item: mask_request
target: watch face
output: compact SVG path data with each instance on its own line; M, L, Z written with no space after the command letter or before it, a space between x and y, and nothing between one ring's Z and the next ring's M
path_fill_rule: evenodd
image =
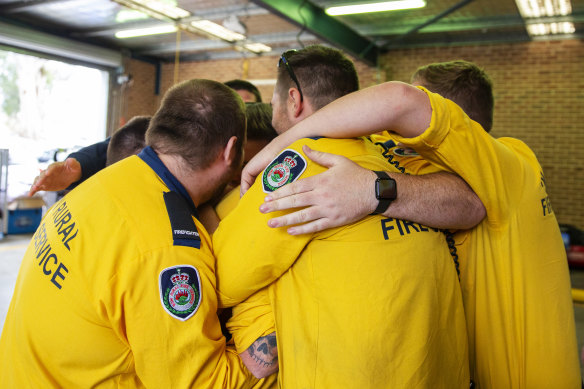
M388 178L380 178L376 180L376 187L375 185L377 199L393 200L397 197L396 184L395 180Z

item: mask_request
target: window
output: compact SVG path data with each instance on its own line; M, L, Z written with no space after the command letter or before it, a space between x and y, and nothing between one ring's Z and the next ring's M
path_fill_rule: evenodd
M106 135L109 82L109 73L106 71L13 52L0 50L0 149L9 149L8 190L8 201L27 192L38 173L56 159L63 160L70 151L103 140Z

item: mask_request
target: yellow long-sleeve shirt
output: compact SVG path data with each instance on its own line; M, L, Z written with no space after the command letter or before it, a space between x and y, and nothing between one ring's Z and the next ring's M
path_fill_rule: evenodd
M303 139L281 153L240 201L236 209L223 220L212 238L217 261L218 290L220 298L228 305L237 304L262 287L268 285L267 292L275 318L279 357L279 384L285 388L467 388L469 381L466 335L459 284L454 265L442 233L415 223L373 215L349 226L301 236L291 236L283 229L270 229L266 221L275 215L264 215L257 211L266 193L286 182L320 173L324 168L308 160L301 151L303 143L320 150L344 155L366 167L377 170L395 170L382 156L371 142L362 140Z
M457 173L470 185L486 207L487 217L474 229L456 234L461 270L461 281L469 334L471 372L479 388L581 388L581 382L568 268L565 251L557 221L548 196L543 172L533 152L521 141L510 138L495 139L483 130L478 123L471 121L456 104L422 88L428 93L433 111L430 127L420 136L412 139L396 137L399 141L413 148L429 161L442 169Z
M165 167L152 150L148 148L139 155L131 157L102 171L72 191L47 214L33 238L22 262L14 294L0 340L0 388L88 388L92 387L109 388L236 388L252 386L256 381L244 367L234 350L227 349L217 316L214 265L210 237L196 218L197 211L186 191Z

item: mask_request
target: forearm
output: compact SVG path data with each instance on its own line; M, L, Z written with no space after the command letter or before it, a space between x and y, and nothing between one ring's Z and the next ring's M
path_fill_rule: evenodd
M324 173L296 181L268 194L260 208L261 213L268 213L288 209L298 209L291 213L274 217L267 224L273 228L290 226L287 231L293 235L300 235L349 224L361 219L375 211L379 203L375 195L375 181L377 177L373 171L362 167L344 157L317 151L305 147L304 151L311 160L329 168ZM486 214L485 208L478 197L460 177L446 172L417 176L387 172L397 183L397 196L384 213L384 216L417 222L435 228L462 229L469 228L480 222Z
M105 167L106 163L107 150L110 139L109 137L105 140L85 147L69 155L68 158L73 158L77 160L81 166L81 176L79 180L71 185L71 188L77 185L90 177Z
M432 109L428 95L423 91L410 85L400 82L392 81L364 89L339 98L303 120L287 131L277 137L252 159L244 169L242 175L242 194L250 187L257 174L262 170L277 153L298 139L319 136L333 138L352 138L371 134L387 130L408 138L415 137L421 134L429 127L432 116Z
M395 179L398 189L398 196L384 212L384 216L412 221L418 223L435 228L458 229L466 229L474 227L486 216L486 210L478 197L462 179L456 175L444 172L418 176L389 173L391 177ZM373 207L377 206L377 200L373 198Z
M481 201L464 180L452 173L442 172L416 176L392 172L387 172L389 176L395 180L398 194L396 199L392 201L383 216L415 222L430 227L442 229L467 229L476 226L486 215L486 211ZM374 188L374 182L377 177L371 170L363 169L358 175L353 174L346 184L352 186L361 193L345 206L360 209L356 219L366 216L374 212L379 202L375 197Z
M342 97L334 101L302 121L280 136L286 141L292 141L302 137L319 136L338 138L347 138L368 135L385 130L391 130L405 137L413 137L419 135L429 126L431 117L431 106L426 93L417 88L401 82L386 82Z
M256 378L263 378L275 373L278 371L278 359L277 344L275 332L274 332L266 336L258 338L247 350L239 355L245 365Z

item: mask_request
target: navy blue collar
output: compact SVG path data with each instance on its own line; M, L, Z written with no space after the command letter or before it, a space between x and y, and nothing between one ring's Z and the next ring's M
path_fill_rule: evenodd
M145 163L149 165L162 180L170 190L178 193L185 199L191 210L192 215L199 219L196 207L187 191L177 178L173 175L163 163L153 149L149 146L146 146L138 155Z

